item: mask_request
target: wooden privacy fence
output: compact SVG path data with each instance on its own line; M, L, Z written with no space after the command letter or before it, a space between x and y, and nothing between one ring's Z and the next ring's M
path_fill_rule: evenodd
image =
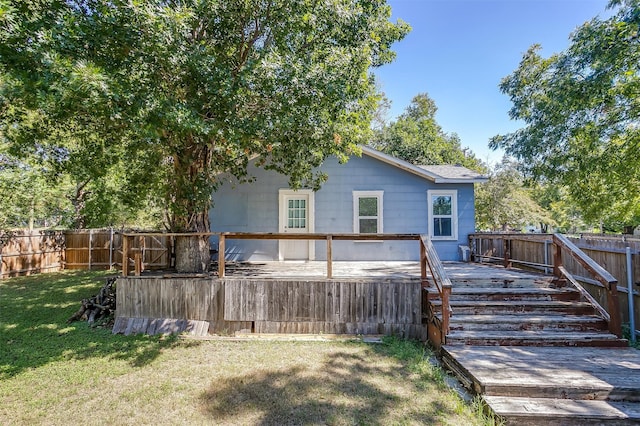
M53 272L65 269L87 270L120 268L122 264L122 234L112 229L100 230L22 231L0 232L0 278L46 272ZM172 240L161 234L151 236L141 235L130 240L130 247L139 253L147 269L165 269L171 266L171 254Z
M608 284L594 276L585 264L573 256L562 256L562 267L583 285L600 305L608 307L610 313L612 300L608 297L611 291L616 292L620 308L619 317L625 322L639 324L640 318L640 292L640 238L625 236L598 236L591 235L582 237L563 237L583 252L598 265L608 272L617 283L614 288L607 288ZM469 243L472 259L477 262L485 262L500 263L507 267L514 265L547 273L554 272L555 243L553 234L480 233L469 234ZM633 300L634 310L632 318L629 311L629 294ZM628 284L631 277L631 294Z
M0 231L0 278L36 273L58 271L63 268L64 260L65 237L63 231Z
M86 231L66 231L65 235L67 243L65 269L109 269L122 267L124 233L111 230L90 230ZM128 238L128 250L134 250L139 254L146 269L165 269L171 267L171 249L173 242L170 237L162 233L148 234L139 233L135 238Z

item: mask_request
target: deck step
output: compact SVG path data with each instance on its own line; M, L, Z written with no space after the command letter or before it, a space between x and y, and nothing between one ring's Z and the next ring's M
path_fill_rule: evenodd
M640 358L638 351L628 348L628 342L608 332L608 324L591 304L583 300L575 288L554 281L549 277L528 275L521 279L514 275L485 275L479 279L461 273L451 278L453 286L449 301L452 311L445 343L441 348L442 364L457 376L465 387L483 396L487 407L508 425L623 425L640 423ZM431 310L428 315L441 316L442 302L430 293Z
M493 315L527 313L536 314L534 313L555 315L561 313L567 313L575 315L590 315L595 313L593 306L587 302L573 301L544 300L528 301L507 301L459 300L451 300L450 304L455 315L467 315L486 314ZM436 311L441 311L441 300L433 300L432 303Z
M530 368L525 375L507 376L503 373L496 372L494 377L485 379L482 384L483 394L498 396L548 398L586 400L603 400L640 402L640 389L638 383L638 379L632 376L620 376L615 371L609 372L605 369L601 372L593 374L583 371L569 375L560 367L554 368Z
M517 288L482 288L466 287L464 288L454 288L450 297L450 301L467 300L500 301L511 301L524 300L529 301L552 300L578 300L579 294L576 290L568 288L533 288L529 287Z
M640 402L623 402L592 400L581 400L500 396L489 396L485 395L483 399L493 412L504 419L507 425L599 425L603 424L620 425L632 424L640 422Z
M484 279L462 278L455 278L451 279L452 285L454 289L459 289L471 287L474 288L536 288L553 288L557 287L553 278L547 277L542 277L538 278L490 278Z
M515 330L521 330L538 331L545 330L568 331L602 331L607 329L607 322L600 317L593 315L546 315L524 314L498 315L487 314L465 315L459 315L457 314L451 317L450 324L450 330L492 330L496 331Z
M459 377L463 380L467 387L478 393L495 396L570 399L608 400L640 402L640 352L629 347L617 349L608 348L572 347L501 347L461 346L445 345L441 352L443 363Z
M566 332L556 331L539 331L521 330L515 331L473 330L465 331L453 330L446 336L446 344L451 345L507 346L585 346L608 347L624 347L629 345L627 341L607 332L580 332L570 331Z

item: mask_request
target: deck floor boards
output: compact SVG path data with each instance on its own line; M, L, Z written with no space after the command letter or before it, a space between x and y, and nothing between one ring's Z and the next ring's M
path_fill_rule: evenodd
M640 422L640 351L630 348L558 347L480 346L464 346L444 345L442 349L443 356L452 369L462 372L468 377L475 391L483 394L487 403L495 413L510 418L509 424L536 424L535 419L547 422L550 418L560 424L569 420L575 421L598 418L620 424ZM523 413L530 412L532 416L526 417Z
M230 277L295 278L319 278L326 277L326 261L256 261L254 262L226 262L225 276ZM420 279L420 266L418 261L332 261L333 278L357 278L384 277L390 279L406 278L411 279ZM524 279L528 278L532 280L541 279L548 279L550 275L511 269L483 264L456 262L443 262L444 267L451 280L503 280Z

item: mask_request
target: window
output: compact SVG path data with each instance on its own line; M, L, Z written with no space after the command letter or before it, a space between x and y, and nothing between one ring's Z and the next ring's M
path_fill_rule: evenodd
M302 198L302 199L288 199L287 213L288 217L287 223L288 229L299 229L307 227L306 222L306 199Z
M429 230L430 236L434 239L438 239L457 240L457 191L432 190L428 191L429 209Z
M382 219L383 206L382 202L383 196L383 191L353 191L354 218L354 233L360 233L375 234L383 232Z

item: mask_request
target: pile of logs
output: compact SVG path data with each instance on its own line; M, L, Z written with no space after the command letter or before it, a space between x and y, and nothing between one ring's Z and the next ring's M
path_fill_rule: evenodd
M100 290L98 294L87 299L83 299L79 310L67 320L67 324L78 320L87 321L89 325L104 324L109 327L112 324L116 307L116 287L115 289L116 278L112 277L107 279L104 286Z

